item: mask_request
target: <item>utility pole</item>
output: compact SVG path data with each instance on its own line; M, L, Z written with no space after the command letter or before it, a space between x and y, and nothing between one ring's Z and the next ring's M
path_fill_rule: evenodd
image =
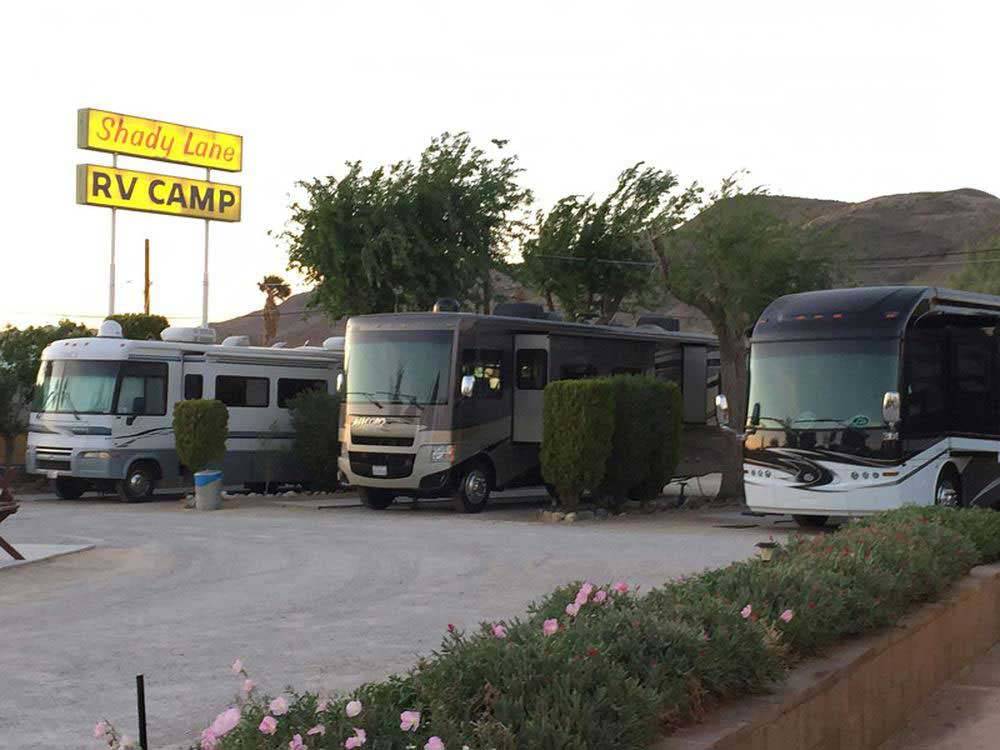
M144 282L144 313L149 316L150 312L150 241L146 237L144 251L144 265L145 269Z

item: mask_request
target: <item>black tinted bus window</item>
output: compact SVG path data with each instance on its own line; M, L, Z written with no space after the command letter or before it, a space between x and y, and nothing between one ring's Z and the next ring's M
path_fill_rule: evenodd
M186 374L184 381L184 400L201 399L203 395L203 376L199 374Z
M115 413L135 415L166 415L167 366L165 363L130 363L123 363L116 402Z
M267 407L269 403L269 380L265 378L244 377L236 376L217 376L215 383L215 397L227 406L236 407L255 407L260 408Z
M590 364L572 364L561 367L560 375L561 379L582 379L596 377L598 373L597 368Z
M323 380L314 380L283 378L279 378L277 389L277 400L279 408L288 408L288 401L304 391L313 390L327 392L327 383Z
M468 349L463 351L462 362L462 375L472 375L475 379L475 387L473 393L473 398L501 398L503 389L502 370L502 352L498 350L476 350Z
M547 382L548 360L548 352L543 349L522 349L517 352L516 372L517 378L517 388L523 390L543 390Z

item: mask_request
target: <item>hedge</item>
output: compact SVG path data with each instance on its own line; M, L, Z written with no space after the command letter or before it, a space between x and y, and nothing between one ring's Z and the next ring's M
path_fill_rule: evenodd
M173 424L176 448L180 462L192 472L196 472L222 460L225 453L225 443L228 432L228 410L222 402L216 400L195 399L176 402L173 412Z
M554 486L563 504L574 508L582 492L597 490L604 478L605 466L612 450L612 437L615 423L614 408L615 401L614 388L609 379L555 381L547 385L544 392L543 433L541 452L542 473L546 482Z
M524 618L484 624L469 634L449 629L439 650L404 675L360 687L356 692L328 701L310 693L263 694L255 687L207 728L199 747L223 750L362 747L384 750L459 748L509 750L517 748L644 749L663 730L699 718L718 700L766 690L797 660L849 636L891 624L917 604L937 596L975 564L1000 559L1000 514L962 510L908 510L888 512L828 535L794 538L767 563L757 559L667 583L642 597L621 582L606 586L578 582L562 587L531 607ZM245 680L249 678L242 663L233 668Z
M338 475L337 458L339 454L339 398L322 390L312 389L299 393L287 402L295 435L293 450L305 471L311 486L318 489L336 489L338 485Z
M682 417L680 391L676 385L652 377L627 375L600 379L556 381L546 386L541 459L543 478L554 486L565 507L573 508L584 491L606 499L612 507L618 507L628 498L644 501L657 497L673 474L679 461Z

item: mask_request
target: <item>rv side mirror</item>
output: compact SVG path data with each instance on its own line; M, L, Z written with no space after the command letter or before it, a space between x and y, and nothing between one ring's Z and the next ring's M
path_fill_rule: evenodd
M344 377L343 372L338 372L336 378L335 385L336 391L338 394L342 393L344 385Z
M466 398L470 398L473 396L475 385L475 377L471 375L466 375L462 377L460 388L461 395Z
M730 412L727 398L724 394L720 394L715 397L716 416L719 427L729 427L730 419Z
M755 402L752 408L750 419L750 426L754 428L758 428L760 421L760 402Z
M888 426L893 427L900 421L901 408L900 393L891 391L884 394L882 406L882 413L883 419Z

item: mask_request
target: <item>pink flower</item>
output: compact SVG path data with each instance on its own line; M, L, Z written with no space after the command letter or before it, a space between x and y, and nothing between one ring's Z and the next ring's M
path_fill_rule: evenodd
M443 741L437 736L432 736L424 746L424 750L445 750L445 745Z
M570 617L574 617L578 614L580 607L577 603L571 603L566 606L565 611Z
M323 698L318 701L317 706L317 711L324 711L328 708L330 700L326 698Z
M207 728L201 733L200 744L201 750L215 750L217 743L217 739L211 728Z
M419 727L420 721L420 712L407 710L401 713L400 718L400 729L403 731L414 731Z
M285 698L280 696L271 701L269 705L269 709L274 715L279 716L288 712L288 704Z
M613 584L612 588L616 593L621 594L626 594L629 590L629 585L623 581L619 581Z
M608 595L606 591L602 589L597 591L594 595L593 601L597 604L603 604L606 600Z
M359 715L363 709L362 703L357 700L353 700L348 702L345 708L345 713L349 718L353 718Z
M794 617L794 613L792 609L787 609L781 613L779 617L783 622L787 623L791 621Z
M740 612L742 619L749 619L752 613L752 608L750 604L747 604Z
M276 731L278 723L276 719L273 716L267 715L262 720L258 728L262 734L270 735L274 735Z
M362 747L366 742L366 733L364 729L354 728L355 735L347 739L344 744L345 750L351 750Z
M498 639L503 639L507 637L508 633L507 628L502 624L493 624L491 631L494 637Z
M95 724L93 732L94 739L102 739L108 731L109 727L106 721L102 720Z
M588 582L583 584L576 595L575 602L578 606L582 606L587 603L594 588L593 584Z
M554 634L558 631L559 627L558 620L556 619L546 619L543 624L543 634L546 636L550 636Z
M242 673L244 669L244 666L241 659L237 658L232 665L231 670L234 675L238 675Z
M135 746L135 741L128 735L123 734L120 739L119 743L120 750L134 750Z
M323 724L318 724L307 731L307 735L325 735L326 729Z
M248 695L254 690L255 684L253 680L246 678L242 686L242 691L244 695Z
M306 746L303 742L302 738L300 734L295 734L292 739L288 744L289 750L305 750Z
M239 724L241 716L239 708L233 707L218 715L209 728L216 738L224 736Z

